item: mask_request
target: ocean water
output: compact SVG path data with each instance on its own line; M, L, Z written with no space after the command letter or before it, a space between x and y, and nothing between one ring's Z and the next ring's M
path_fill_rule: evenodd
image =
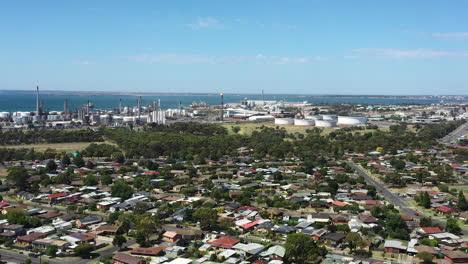
M133 106L137 105L137 96L125 95L119 95L80 93L41 92L40 99L42 102L44 110L55 111L62 111L64 106L64 100L68 99L70 109L73 110L91 101L96 109L114 109L118 108L120 98L123 106ZM280 100L298 102L307 101L311 103L343 103L378 104L423 104L440 103L440 99L424 98L425 99L397 97L390 97L380 98L361 96L349 96L345 97L331 96L274 95L273 95L265 95L265 100ZM193 102L198 102L203 101L210 105L220 105L220 96L215 94L198 95L176 94L174 95L150 95L142 96L142 101L143 105L147 105L159 99L164 109L173 108L178 108L180 102L182 106L187 108ZM36 97L35 93L29 91L25 92L19 91L0 91L0 112L31 111L35 111ZM239 102L244 99L255 100L261 100L261 95L224 95L224 101L226 104Z

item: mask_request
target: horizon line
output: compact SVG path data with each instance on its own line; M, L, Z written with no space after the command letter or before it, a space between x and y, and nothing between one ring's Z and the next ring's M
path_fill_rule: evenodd
M110 91L93 91L57 90L40 90L40 92L49 93L74 93L91 94L109 94L127 96L138 96L161 95L200 95L219 96L220 93L216 92L136 92L128 93L130 92ZM401 97L420 96L418 97L427 96L435 97L446 96L458 96L467 97L468 94L405 94L338 94L340 93L332 94L325 94L289 93L265 93L265 96L349 96L353 97L364 96L372 96ZM17 92L36 93L36 89L29 90L25 89L0 89L0 92ZM239 96L246 95L250 96L255 95L262 96L262 92L256 93L237 93L221 92L225 95L234 95Z

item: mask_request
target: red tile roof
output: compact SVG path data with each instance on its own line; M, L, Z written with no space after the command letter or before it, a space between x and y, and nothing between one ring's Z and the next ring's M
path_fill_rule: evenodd
M59 192L61 193L57 193L49 194L48 197L50 199L54 199L67 196L68 194L65 192Z
M442 212L445 213L449 213L453 210L449 207L445 206L441 206L437 208L437 210Z
M260 223L261 220L258 220L242 225L241 228L246 229L248 229L254 226L255 226Z
M444 232L439 228L441 227L423 227L421 228L425 234L433 234L440 233Z
M367 205L380 205L381 203L381 201L377 200L366 200L365 203Z
M337 200L336 200L332 202L333 205L340 206L347 206L348 204L349 203L339 201Z
M238 239L227 237L223 237L216 240L207 242L207 243L212 245L216 247L229 248L231 248L236 244L240 242L240 240Z

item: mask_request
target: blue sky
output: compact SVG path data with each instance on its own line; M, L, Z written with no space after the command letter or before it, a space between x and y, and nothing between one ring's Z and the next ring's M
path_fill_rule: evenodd
M33 89L37 83L46 90L165 92L259 93L263 89L268 93L341 94L468 94L468 1L359 1L345 0L231 1L176 0L160 1L35 1L0 1L0 89Z

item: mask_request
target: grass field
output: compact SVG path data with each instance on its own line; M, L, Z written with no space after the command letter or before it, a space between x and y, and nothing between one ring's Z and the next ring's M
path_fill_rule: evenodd
M0 147L9 148L34 148L36 152L37 151L41 152L44 151L49 148L54 149L58 152L72 152L85 149L88 146L93 143L100 144L105 143L103 142L73 142L71 143L52 143L38 144L22 145L0 146Z
M261 126L269 127L274 128L278 127L283 128L283 127L290 133L295 133L306 134L306 130L315 128L312 126L306 126L284 125L276 125L272 122L240 122L236 123L226 123L222 125L227 129L229 134L234 134L232 128L236 126L240 127L238 134L245 135L251 135L254 130L259 130ZM319 128L323 130L322 134L327 134L333 131L335 131L340 128L334 127L336 128ZM372 129L366 129L364 130L359 130L353 131L353 133L357 132L364 133L372 131L376 131ZM385 128L380 130L386 130Z

